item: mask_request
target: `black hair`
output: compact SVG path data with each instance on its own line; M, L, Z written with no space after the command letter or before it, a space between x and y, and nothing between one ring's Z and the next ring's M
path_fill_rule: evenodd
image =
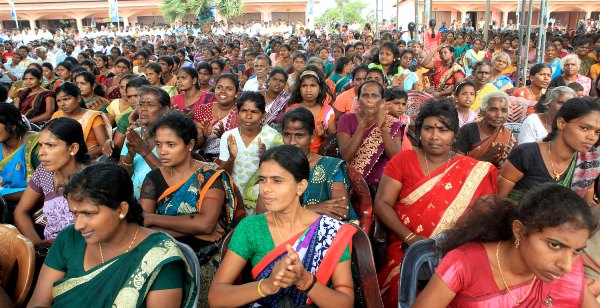
M572 82L568 84L567 85L567 86L576 92L580 91L584 91L584 89L582 85L578 82Z
M393 60L389 69L387 75L391 76L396 74L398 73L398 69L400 66L400 60L397 58L400 58L400 52L397 46L397 45L392 42L385 42L380 46L379 51L381 51L381 49L386 48L390 49L393 55ZM379 53L376 53L378 54L373 56L373 63L380 65L381 63L379 59Z
M33 67L36 68L40 70L40 72L43 72L42 67L39 63L33 62L29 64L28 63L27 68L31 68L31 66L35 66Z
M210 75L214 74L213 73L212 67L209 63L205 61L202 61L198 63L196 69L199 73L201 69L203 69L207 70Z
M84 59L88 59L90 58L89 54L85 53L87 52L82 51L78 53L78 57L80 54Z
M188 75L193 79L195 78L197 80L195 84L196 89L199 90L200 90L200 86L198 82L199 78L199 75L197 70L192 67L184 67L180 68L179 72L184 72Z
M104 63L104 67L107 68L108 68L108 56L104 54L100 53L96 53L95 56L96 57L98 57L102 59Z
M119 63L122 63L126 65L128 69L132 70L132 65L130 60L122 57L115 60L113 65L116 67Z
M161 61L165 62L169 66L171 67L171 71L173 68L175 63L172 57L170 56L162 56L158 58L157 63Z
M6 102L8 98L8 88L5 86L1 84L0 85L0 103Z
M302 58L306 64L307 60L308 62L308 58L307 56L304 52L300 51L297 51L293 53L292 58L292 62L296 60L298 58Z
M272 69L268 75L267 79L267 83L269 82L271 78L277 74L279 74L283 75L286 82L287 82L289 76L285 70L283 68L279 67L276 67Z
M36 68L27 68L23 74L23 77L28 74L31 75L37 79L42 80L43 76L42 72L40 69Z
M134 56L136 59L139 56L141 56L147 60L149 57L148 53L146 51L142 50L138 51Z
M536 232L540 232L547 228L557 227L566 224L578 229L586 229L590 231L590 236L596 228L598 223L585 200L572 190L561 185L552 183L545 183L529 191L517 205L514 201L499 197L490 196L478 199L468 214L463 218L452 228L446 231L439 245L442 254L469 242L490 242L506 240L510 240L514 238L512 226L515 220L521 221L525 228L525 235L528 236Z
M24 122L19 110L12 104L0 103L0 123L3 124L6 131L10 137L15 138L22 138L28 130L28 125Z
M469 80L465 80L465 81L460 82L454 91L454 96L457 97L463 88L467 86L470 86L476 89L475 83L474 82Z
M236 103L236 106L239 114L239 112L244 102L254 102L258 110L259 109L264 115L266 108L266 104L264 96L261 93L253 91L243 91L240 96Z
M155 137L157 130L162 127L167 127L173 130L177 136L183 140L185 145L189 145L192 139L196 146L198 139L198 132L195 125L193 120L182 112L178 110L173 110L175 111L170 111L161 116L152 126L150 132L150 137Z
M292 145L281 145L267 150L262 156L260 160L260 165L264 162L273 160L280 166L292 174L296 182L299 182L303 180L308 180L310 175L310 166L307 157L301 149Z
M485 65L492 67L491 63L490 63L486 60L481 60L483 61L476 62L473 66L473 72L475 72L482 66L487 66Z
M281 44L280 48L285 48L289 50L287 51L291 51L292 50L290 45L288 44Z
M40 65L43 67L47 67L46 68L52 71L53 69L54 71L54 68L52 64L48 62L44 62Z
M384 92L384 99L387 103L387 101L391 101L397 99L403 99L407 101L408 101L408 95L405 90L401 90L397 88L386 88Z
M150 69L156 73L156 74L161 75L162 72L162 67L158 64L155 62L149 62L145 65L144 69ZM160 76L159 80L161 85L164 85L164 81L162 77L163 76Z
M103 88L100 84L97 83L95 75L93 73L86 71L79 73L75 76L74 76L73 80L76 80L77 77L83 77L86 82L91 84L93 86L93 90L94 94L98 96L103 97L105 96L105 92Z
M220 75L219 75L215 81L214 85L216 86L221 79L228 79L232 81L233 82L236 89L236 92L240 91L239 80L238 76L232 73L224 73Z
M73 65L73 69L74 68L79 66L79 63L75 57L69 56L64 59L64 62L69 62Z
M283 131L290 122L294 122L298 121L302 123L302 128L307 130L310 135L314 135L315 126L314 115L306 108L302 106L299 106L285 113L281 123Z
M84 101L79 88L75 82L64 82L59 85L54 91L54 94L55 100L58 93L64 93L67 95L72 96L76 98L78 97L80 98L79 105L82 108L87 108Z
M73 174L64 189L64 195L79 201L87 199L93 202L98 206L102 205L114 210L118 209L122 202L128 202L129 208L125 216L125 220L130 223L135 223L143 227L143 210L133 194L134 189L132 181L126 170L122 167L116 164L99 163L91 165Z
M529 73L530 78L531 78L536 75L543 69L552 69L547 64L543 63L537 63L530 68L530 75Z
M140 88L139 87L140 96L147 94L151 94L155 96L158 100L159 104L163 109L171 106L171 100L169 94L164 90L160 88L151 86L149 85L145 85ZM128 82L127 88L129 88L129 84Z
M84 66L84 65L89 67L92 68L93 72L91 72L95 74L95 75L99 74L99 70L98 69L96 66L95 62L89 59L84 59L80 64L80 66Z
M587 115L593 112L600 112L600 105L595 99L588 97L574 97L563 104L555 116L552 123L552 130L542 141L550 141L554 140L557 136L559 131L557 124L557 119L561 118L568 123L576 119Z
M384 83L387 83L387 79L385 75L381 69L374 67L372 67L367 70L367 75L372 72L374 72L378 73L381 77Z
M211 67L213 63L216 63L219 67L221 71L223 71L225 67L225 63L220 59L214 59L209 62L211 65Z
M317 97L317 102L319 105L323 105L328 94L333 97L326 83L325 77L323 71L314 65L308 65L298 72L298 77L291 91L291 95L288 104L291 105L297 103L299 103L303 101L300 90L301 86L303 80L310 78L315 79L319 85L320 89L319 93ZM314 72L318 76L316 77L312 74L303 74L308 71Z
M343 72L345 64L346 65L352 62L351 58L343 56L336 60L335 73L340 74Z
M126 85L126 89L133 88L140 88L144 86L150 86L150 85L149 81L145 78L140 77L132 76L129 80ZM132 74L128 74L125 76L130 75Z
M378 82L374 80L368 80L364 82L358 90L357 93L357 97L361 98L360 97L362 93L363 89L366 85L372 84L376 84L378 87L379 93L382 99L384 98L384 92L385 90L383 86Z
M41 131L47 130L60 140L66 142L67 146L74 144L78 144L79 148L75 156L76 161L83 164L88 164L90 160L83 133L83 129L81 125L78 121L68 117L58 117L46 123Z
M428 99L421 107L415 121L416 134L419 136L425 119L431 117L436 117L449 129L453 131L456 137L458 134L459 128L458 113L452 102L447 98L441 98L437 99Z
M356 74L360 71L365 71L365 74L368 70L368 66L364 64L360 64L362 65L357 65L353 68L352 75L352 80L354 81Z

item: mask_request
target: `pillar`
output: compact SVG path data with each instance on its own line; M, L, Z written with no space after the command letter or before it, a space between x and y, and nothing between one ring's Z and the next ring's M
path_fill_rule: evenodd
M35 29L36 27L36 19L28 19L30 26L31 29Z
M586 16L585 18L587 22L587 19L591 19L592 10L587 10L586 12Z
M504 27L507 27L508 25L508 18L509 12L507 11L502 11L502 22L504 25Z
M79 33L83 33L83 27L82 18L76 18L76 22L77 28L79 32Z
M123 26L125 27L129 26L129 21L128 16L121 16L123 22Z
M263 22L266 21L272 21L272 12L270 11L261 11L261 18Z

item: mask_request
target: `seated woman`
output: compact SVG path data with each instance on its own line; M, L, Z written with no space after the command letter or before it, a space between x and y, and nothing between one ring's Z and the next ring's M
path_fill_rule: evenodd
M487 161L499 167L506 158L508 154L516 143L516 140L511 131L504 126L508 118L509 98L506 93L498 91L490 93L484 96L481 111L482 117L481 121L473 122L465 125L460 128L456 142L455 149L457 153L471 157L481 161Z
M145 73L145 78L149 81L151 86L159 87L166 91L170 97L174 97L179 93L176 87L164 85L162 77L162 67L155 62L151 62L147 64L146 63L144 71Z
M93 307L193 307L197 286L184 256L172 238L165 234L142 227L144 219L141 207L132 196L133 188L131 180L124 169L115 164L97 164L88 167L74 174L64 189L68 204L68 209L75 216L74 225L64 229L56 239L45 260L33 295L29 303L29 307L64 307L68 306Z
M313 114L305 108L300 107L287 112L284 117L282 123L283 140L285 144L296 146L303 150L309 161L311 170L307 188L302 197L302 204L312 211L343 221L351 221L359 219L350 204L349 195L349 191L350 187L346 162L338 158L323 156L310 152L310 142L314 134L315 127ZM263 199L259 195L259 200L257 208L257 213L264 213L265 211Z
M30 123L42 124L50 119L55 109L55 102L53 96L53 92L42 87L42 80L43 76L41 71L36 68L26 69L23 78L23 84L25 87L16 92L15 98L13 102L14 106L18 108L21 114L25 115Z
M87 72L82 72L75 75L74 80L79 88L86 109L94 110L96 111L107 112L106 109L111 102L104 97L105 93L101 85L97 84L94 73Z
M268 213L248 217L242 220L234 232L223 260L214 278L209 291L209 306L214 307L239 307L255 302L259 305L274 307L295 307L312 303L319 307L353 307L354 298L349 246L356 229L327 216L321 216L301 206L300 198L308 185L310 169L309 163L303 151L296 146L284 145L268 150L260 160L260 194L264 199ZM256 282L234 285L235 281L248 261L253 265L252 274ZM328 234L321 238L319 234Z
M267 78L267 85L262 93L265 98L266 108L265 106L266 112L262 122L277 130L281 132L281 122L291 94L284 89L288 79L288 74L281 68L276 67L271 70Z
M57 87L57 83L61 82L60 81L60 79L56 74L54 68L52 64L48 62L44 62L40 65L42 66L42 70L43 76L46 81L43 86L48 90L52 90Z
M493 57L491 61L492 67L492 71L490 74L489 82L493 84L497 89L501 91L505 91L514 87L511 79L506 75L502 72L511 66L511 57L508 53L504 52L500 52Z
M342 158L362 174L368 184L374 187L378 186L384 167L391 158L401 150L402 138L405 125L401 120L388 114L388 110L384 100L384 87L378 82L371 79L362 84L358 91L358 98L359 110L355 113L346 113L339 119L337 137Z
M520 200L525 193L542 183L557 183L565 187L569 187L592 203L592 195L589 189L592 185L593 181L600 172L600 162L598 158L598 153L594 146L598 141L600 130L600 105L592 98L577 98L569 99L558 111L552 123L552 132L540 142L521 144L514 148L501 170L498 182L498 195L516 200Z
M102 112L88 109L81 107L85 106L83 98L77 85L71 82L65 82L58 87L55 91L56 102L60 110L56 112L52 115L52 119L60 117L68 117L77 120L82 126L84 135L85 143L88 149L88 155L93 159L102 155L102 146L108 140L112 138L112 128L108 119Z
M316 128L315 135L311 143L311 152L317 153L324 142L335 133L336 129L335 124L335 113L332 107L326 103L328 96L333 97L330 92L321 69L313 65L309 65L299 72L298 79L295 86L292 90L288 110L298 106L303 106L309 110L313 115L315 119L315 126Z
M535 105L535 109L536 113L531 114L525 118L518 136L518 144L541 141L544 138L552 131L552 122L556 115L556 114L565 102L577 96L577 94L571 89L565 86L561 86L550 89L542 100Z
M335 85L335 95L343 93L343 87L351 81L352 77L351 73L354 67L354 63L352 61L349 57L342 57L337 59L334 72L329 78Z
M177 90L181 93L174 96L172 100L173 106L187 114L194 115L196 110L202 105L214 103L215 99L215 94L209 91L202 91L198 82L199 78L198 72L193 67L183 67L178 71L176 84Z
M39 148L39 134L36 132L29 132L27 124L23 120L17 108L10 104L0 104L0 194L10 205L9 211L11 214L27 186L28 182L39 164L38 154Z
M117 126L117 124L121 118L126 115L128 116L131 111L132 113L132 104L127 97L126 92L126 86L129 81L134 78L134 74L126 74L128 75L123 75L119 83L119 89L121 93L121 98L113 100L106 108L106 116L110 119L112 126Z
M20 232L32 241L34 245L52 242L62 230L73 223L73 216L70 212L64 194L64 187L72 174L82 168L89 162L81 125L74 119L64 117L50 120L39 134L39 160L41 165L35 170L14 212L15 223ZM35 224L43 226L44 240L39 236L35 228ZM43 199L43 209L34 214L36 206Z
M589 95L592 87L592 82L590 78L583 75L579 74L580 69L582 64L580 58L575 54L570 54L562 58L560 63L562 74L552 79L549 85L549 88L560 86L566 86L572 82L576 82L580 84L584 87L584 95Z
M265 150L275 146L283 144L282 136L275 130L267 125L262 125L262 121L265 113L265 102L264 98L260 93L251 91L244 91L237 102L238 117L240 123L239 127L225 132L220 140L220 154L216 163L232 175L233 181L241 191L247 216L254 215L256 210L256 204L258 196L258 162L260 157Z
M522 97L535 103L537 103L541 97L545 94L551 79L552 72L550 67L543 63L539 63L532 66L529 72L529 79L531 82L529 85L524 87L515 89L511 96L518 97ZM528 114L534 113L534 106L529 106L527 113Z
M418 308L455 307L548 307L600 307L585 284L581 255L592 233L599 224L585 201L567 188L554 184L547 184L530 191L518 205L502 199L481 200L477 202L472 211L453 228L447 231L440 244L440 249L445 255L425 289L420 293L412 307Z
M161 163L158 157L155 140L150 133L150 129L155 122L166 112L170 110L170 98L167 92L159 88L148 86L144 86L137 88L131 87L128 83L127 93L136 91L139 95L139 102L135 110L140 115L136 125L128 128L125 135L125 145L121 150L121 154L119 164L125 167L125 168L132 177L134 188L134 194L139 201L141 188L147 174L151 171L160 167Z
M111 101L118 98L121 98L121 94L119 86L119 83L122 77L127 74L130 74L132 69L132 65L130 60L126 58L119 58L114 61L113 73L114 72L116 76L109 77L105 80L104 85L106 91L107 99Z
M495 193L497 170L492 164L457 154L452 151L453 140L458 132L458 119L456 110L448 100L431 100L422 105L415 123L420 142L417 149L400 152L392 158L385 168L375 200L373 212L391 232L391 243L388 247L386 267L379 274L380 288L388 290L383 293L385 307L392 307L397 305L399 274L404 253L402 248L403 244L410 245L426 238L434 237L452 226L464 213L468 212L471 205L478 197Z
M422 61L421 64L425 68L434 70L432 81L433 81L433 87L423 90L429 93L436 97L443 97L451 95L454 89L454 86L458 84L466 77L464 70L461 65L454 61L454 49L452 46L444 45L440 45ZM440 60L434 60L434 55L439 53Z
M157 145L157 150L162 166L149 172L144 181L140 197L140 203L144 210L144 226L166 232L192 247L201 262L201 290L200 303L206 303L208 288L220 261L219 249L216 244L224 232L228 232L234 227L234 214L236 206L233 183L228 173L215 164L196 161L191 155L198 135L192 120L177 110L164 115L153 124L150 133ZM212 238L203 238L214 233L218 236Z

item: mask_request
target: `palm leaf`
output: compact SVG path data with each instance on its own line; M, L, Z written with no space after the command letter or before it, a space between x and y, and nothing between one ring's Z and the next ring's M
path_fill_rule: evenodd
M172 22L183 19L188 15L192 14L197 16L203 9L212 5L212 1L208 0L164 0L161 4L161 10L163 13L163 15L167 21Z
M217 8L220 15L226 19L230 19L234 17L241 16L244 14L244 6L242 0L220 0L217 4Z

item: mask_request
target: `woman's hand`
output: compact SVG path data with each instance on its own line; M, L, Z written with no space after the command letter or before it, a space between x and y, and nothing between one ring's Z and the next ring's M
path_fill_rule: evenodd
M129 152L137 153L145 157L150 151L147 141L143 140L140 134L134 129L128 128L127 133L126 131L127 142L126 142Z
M399 87L403 86L405 80L408 75L409 74L395 74L392 80L392 87Z
M407 241L404 242L409 245L409 246L415 244L415 243L423 240L427 240L428 238L424 236L420 235L415 235L414 237Z
M318 121L315 130L316 135L320 137L324 135L325 133L325 129L324 122L322 121Z
M307 205L307 208L322 215L326 215L333 218L343 221L347 218L348 213L349 209L348 204L346 197L331 199L312 205Z
M214 130L212 131L217 138L221 138L221 137L225 131L225 129L223 123L224 122L219 122L219 123L216 128L212 129Z
M379 127L381 131L384 127L385 126L388 113L388 109L389 109L387 104L384 103L380 105L379 110L377 116L378 127Z
M223 236L225 232L225 230L219 226L217 225L211 234L201 235L196 235L195 238L205 241L214 243L220 241Z
M261 157L263 156L266 151L266 146L262 141L260 137L258 137L258 156Z
M114 143L112 139L109 139L103 144L102 149L102 154L107 157L111 157L114 147Z
M149 228L153 227L154 225L152 221L152 219L156 214L149 213L145 212L143 212L143 219L144 227Z
M235 159L236 158L238 153L238 149L236 141L234 136L229 134L227 142L229 153L231 158Z

